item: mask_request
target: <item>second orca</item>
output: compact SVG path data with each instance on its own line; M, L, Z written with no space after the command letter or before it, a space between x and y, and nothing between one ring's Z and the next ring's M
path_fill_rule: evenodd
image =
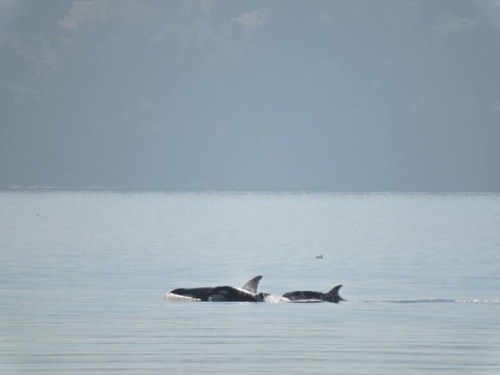
M330 302L337 303L341 301L345 301L346 300L339 295L339 291L342 285L337 285L328 292L324 293L316 291L296 291L290 292L283 294L283 297L287 299L292 302L321 302L325 301Z

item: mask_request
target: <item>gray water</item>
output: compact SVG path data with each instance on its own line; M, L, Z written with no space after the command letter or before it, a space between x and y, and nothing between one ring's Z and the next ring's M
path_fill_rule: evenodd
M218 193L29 192L0 192L0 374L143 374L433 374L499 374L500 367L500 195ZM168 302L162 296L177 287L214 286L224 284L240 286L256 275L264 275L259 289L278 295L300 289L327 291L336 284L344 284L340 294L349 301L338 304Z

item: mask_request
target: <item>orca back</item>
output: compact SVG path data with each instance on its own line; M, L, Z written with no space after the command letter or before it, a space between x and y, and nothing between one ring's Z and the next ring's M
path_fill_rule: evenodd
M262 293L258 295L255 294L242 289L236 288L229 286L218 286L211 290L208 297L209 301L216 302L257 302L261 300L260 296Z
M199 287L195 288L181 288L175 289L170 292L169 293L185 297L188 297L202 301L208 301L209 294L212 289L211 287Z
M345 301L346 300L339 295L339 291L342 285L337 285L328 292L324 293L316 291L297 291L289 292L282 295L291 301L315 301L313 302L321 301L325 301L330 302L337 303L341 301Z
M315 301L320 301L324 299L324 294L320 292L314 291L292 291L294 292L290 292L283 294L283 296L291 301L304 301L308 300Z

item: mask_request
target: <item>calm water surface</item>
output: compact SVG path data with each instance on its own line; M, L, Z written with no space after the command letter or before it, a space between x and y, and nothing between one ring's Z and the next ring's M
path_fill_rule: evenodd
M417 374L500 374L500 195L216 193L0 192L0 374L139 374ZM240 286L255 275L264 275L259 289L278 295L297 289L327 290L342 283L341 295L350 301L339 304L233 303L185 303L164 301L164 293L178 287L214 286L222 284Z

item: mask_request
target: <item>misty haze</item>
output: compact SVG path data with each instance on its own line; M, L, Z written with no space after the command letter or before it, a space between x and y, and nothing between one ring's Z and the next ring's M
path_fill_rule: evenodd
M0 0L0 187L49 186L75 188L94 186L105 188L185 190L436 191L499 191L500 131L500 7L496 1L427 0L417 1L234 1L230 0L126 1L42 1Z

